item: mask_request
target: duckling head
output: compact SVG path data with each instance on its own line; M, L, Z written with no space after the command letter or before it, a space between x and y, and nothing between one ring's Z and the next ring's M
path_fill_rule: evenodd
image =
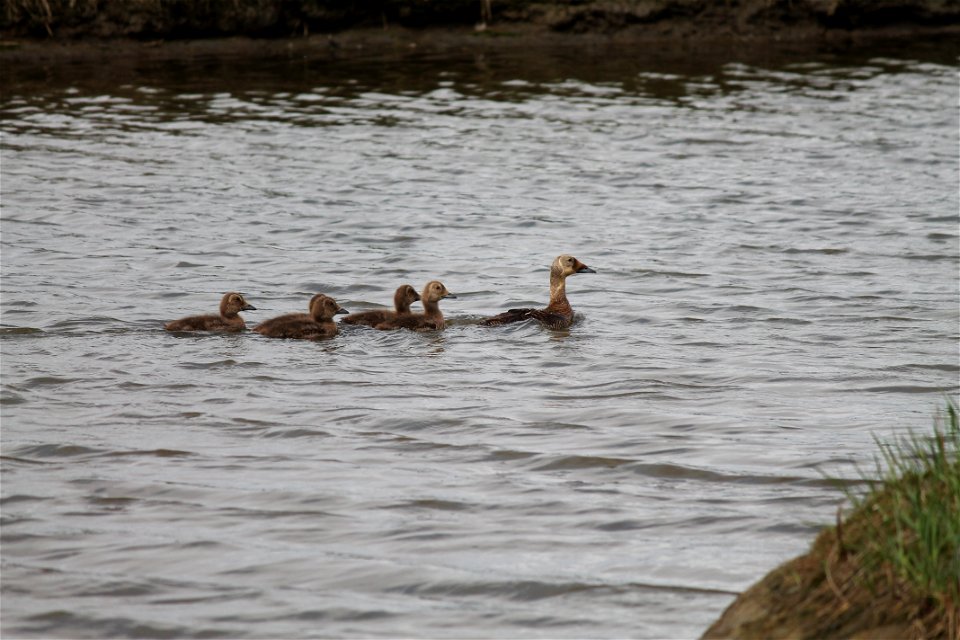
M350 313L343 308L332 298L323 294L316 294L311 298L309 306L310 315L318 322L323 322L332 320L335 315Z
M551 274L559 276L563 278L579 273L596 273L595 270L582 263L572 255L564 254L556 258L551 268Z
M223 296L220 306L220 313L222 316L229 317L237 315L241 311L257 310L254 306L248 304L242 294L234 292L229 292Z
M421 297L410 284L404 284L396 290L394 298L395 308L398 310L409 310L410 305L414 302L419 301Z
M449 292L441 281L429 281L422 292L421 299L423 302L434 303L445 298L457 298L457 296Z

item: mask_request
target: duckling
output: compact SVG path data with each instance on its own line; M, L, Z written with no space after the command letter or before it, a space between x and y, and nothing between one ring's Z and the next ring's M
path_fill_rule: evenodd
M419 301L421 297L410 284L406 284L396 289L394 299L395 311L385 310L373 310L351 314L343 318L341 322L346 324L361 325L374 327L378 324L403 316L410 314L410 307L413 302Z
M568 276L580 273L596 273L594 269L590 268L571 255L564 254L557 257L552 264L550 274L550 301L547 307L543 309L520 308L512 309L495 316L486 319L481 324L485 326L496 326L531 319L535 319L548 328L553 329L566 329L572 324L574 314L565 293L565 281Z
M457 296L449 292L440 281L431 281L426 284L421 295L421 302L424 309L424 314L410 314L394 318L377 324L374 328L382 330L388 330L400 328L405 328L413 330L442 330L445 325L443 316L438 304L439 300L446 298L456 298Z
M309 314L301 313L293 313L280 316L267 320L255 327L254 331L268 337L313 340L334 337L337 333L337 326L333 319L335 315L350 313L344 309L332 298L323 294L317 294L312 297L309 304Z
M239 332L245 330L246 326L243 318L238 315L240 311L257 310L254 306L247 303L242 294L234 292L228 292L222 297L219 309L219 315L201 315L182 318L165 324L164 329L168 331L202 331Z

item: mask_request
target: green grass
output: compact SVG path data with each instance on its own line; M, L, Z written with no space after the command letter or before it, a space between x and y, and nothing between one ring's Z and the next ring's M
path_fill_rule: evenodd
M942 613L948 636L955 637L960 629L960 486L960 425L956 407L949 400L944 414L935 419L932 436L921 436L914 433L890 443L877 442L882 453L875 459L876 473L862 475L868 486L866 493L848 492L856 516L856 529L845 548L859 555L869 585L893 578L908 591L911 598L928 601Z

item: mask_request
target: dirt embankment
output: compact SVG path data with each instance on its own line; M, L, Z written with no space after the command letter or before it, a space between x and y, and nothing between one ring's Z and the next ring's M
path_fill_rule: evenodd
M377 0L370 2L350 2L346 0L6 0L0 14L0 38L54 38L58 40L116 38L175 40L231 36L286 37L360 29L400 27L410 28L437 27L508 29L521 26L525 32L628 34L639 39L718 39L767 37L801 39L865 32L924 33L955 32L960 24L960 0L477 0Z
M954 635L960 611L946 613L931 600L915 596L904 582L890 575L871 580L867 579L860 558L846 550L832 527L819 536L810 552L778 567L738 597L715 623L705 632L704 640L790 639L795 640L835 639L862 640L958 640Z
M883 463L878 460L875 477L862 476L865 489L847 492L853 507L844 519L838 511L836 526L823 530L808 553L778 567L737 598L703 637L710 640L784 639L799 640L843 639L852 640L960 640L960 431L960 413L949 403L943 420L937 419L932 437L912 433L891 443L880 443Z

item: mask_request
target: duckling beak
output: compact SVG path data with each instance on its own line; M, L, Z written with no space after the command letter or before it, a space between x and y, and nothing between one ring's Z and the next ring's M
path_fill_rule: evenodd
M258 310L253 306L249 304L245 304L241 309L243 311Z
M457 295L450 293L448 293L443 296L444 299L448 298L455 299L457 298Z
M414 293L414 297L415 296L413 301L419 301L421 300L421 296L417 293Z
M338 307L338 309L335 313L334 315L349 314L350 312L342 307Z
M595 273L597 272L593 269L581 263L578 268L577 267L576 273Z

